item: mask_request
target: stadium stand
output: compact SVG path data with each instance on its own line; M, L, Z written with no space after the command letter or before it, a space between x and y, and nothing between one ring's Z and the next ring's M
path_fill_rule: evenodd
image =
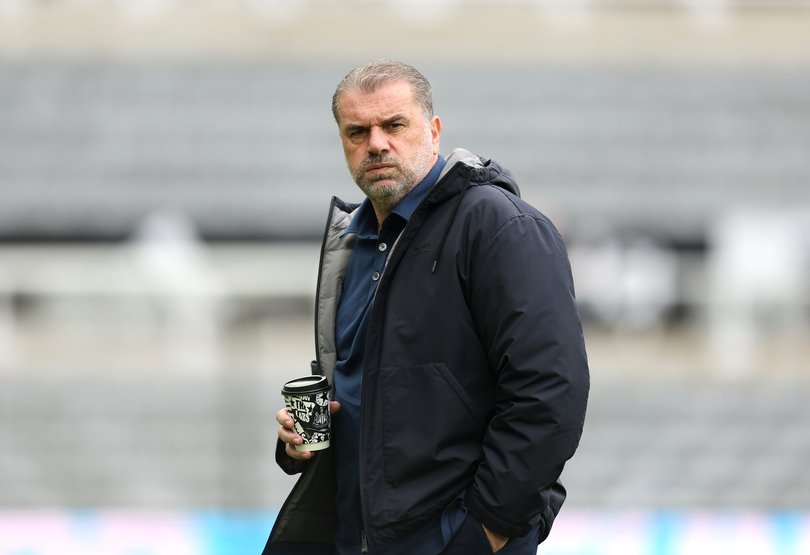
M6 239L74 239L113 240L127 237L151 210L169 209L188 214L206 239L312 239L320 232L326 201L333 192L352 199L358 197L344 170L329 109L330 92L341 68L260 63L231 64L105 64L89 63L0 64L0 180L0 235ZM515 172L526 196L560 217L571 233L599 230L652 236L665 242L698 243L704 240L710 219L731 205L781 207L810 202L810 161L805 150L810 134L810 79L808 73L791 68L753 69L560 68L537 66L487 68L485 81L474 70L436 65L425 67L437 90L437 111L445 120L444 149L459 145L499 160Z
M55 380L3 379L0 389L0 467L5 478L0 482L0 497L4 506L34 507L47 506L187 508L201 506L278 507L292 482L273 467L274 429L272 425L280 382L231 377L211 380L123 380L73 379ZM805 467L810 453L810 390L792 381L695 382L647 379L604 382L594 389L580 452L563 475L571 493L569 505L619 510L736 509L797 510L810 505L810 484Z

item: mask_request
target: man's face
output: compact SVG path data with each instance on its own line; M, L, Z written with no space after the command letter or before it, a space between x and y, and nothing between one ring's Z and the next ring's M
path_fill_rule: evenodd
M371 201L380 220L425 177L438 157L441 126L439 118L435 116L427 122L422 109L414 99L411 87L406 81L395 81L371 93L366 93L356 90L345 90L338 99L339 129L347 165L355 181Z

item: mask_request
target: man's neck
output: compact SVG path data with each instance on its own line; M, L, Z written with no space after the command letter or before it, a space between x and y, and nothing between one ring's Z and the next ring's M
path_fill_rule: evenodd
M372 203L376 217L377 221L377 230L378 234L380 233L383 223L390 213L390 209L384 210L380 209Z

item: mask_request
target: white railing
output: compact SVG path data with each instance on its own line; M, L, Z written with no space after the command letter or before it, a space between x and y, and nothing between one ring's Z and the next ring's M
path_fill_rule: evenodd
M313 243L231 245L210 247L187 237L160 237L143 237L130 243L115 245L0 245L0 371L18 364L20 327L26 300L37 306L73 306L71 321L82 320L82 306L96 307L96 312L90 311L88 318L102 316L100 325L116 326L121 315L115 312L123 304L139 307L138 314L147 315L145 324L160 341L154 347L169 352L173 366L215 371L221 359L218 351L231 309L238 305L288 305L292 300L299 306L313 306L319 247Z

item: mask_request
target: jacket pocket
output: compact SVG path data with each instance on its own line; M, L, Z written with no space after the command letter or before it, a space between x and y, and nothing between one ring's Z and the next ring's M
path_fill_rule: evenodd
M479 408L478 409L467 392L450 371L444 364L436 364L435 368L451 389L455 393L459 400L467 410L470 416L477 425L484 428L487 424L483 417Z
M485 431L485 423L469 396L443 363L401 367L386 367L381 370L381 396L383 404L383 462L389 520L394 522L412 519L436 506L445 504L469 483L480 459L482 439Z

